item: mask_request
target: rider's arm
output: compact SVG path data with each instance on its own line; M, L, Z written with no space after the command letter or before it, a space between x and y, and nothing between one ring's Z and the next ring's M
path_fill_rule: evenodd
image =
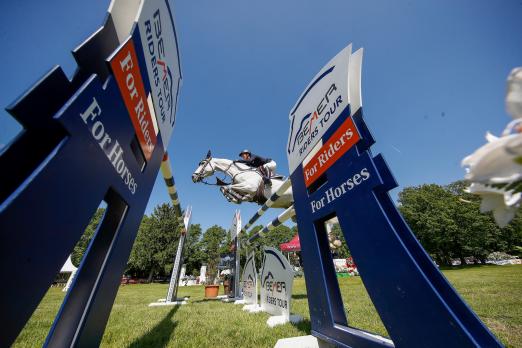
M252 159L251 160L255 167L263 166L265 164L270 162L271 160L272 159L261 157L256 155L252 155Z

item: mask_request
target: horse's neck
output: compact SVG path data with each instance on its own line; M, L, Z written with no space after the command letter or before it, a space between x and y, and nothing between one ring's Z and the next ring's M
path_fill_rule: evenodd
M240 172L239 168L235 165L234 165L232 160L227 159L213 158L212 160L215 170L222 172L230 176L234 176Z

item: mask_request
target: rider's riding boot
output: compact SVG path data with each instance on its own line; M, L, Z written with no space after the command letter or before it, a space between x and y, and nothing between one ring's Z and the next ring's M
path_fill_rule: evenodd
M263 181L265 185L266 186L271 186L272 184L271 179L265 176L263 177Z

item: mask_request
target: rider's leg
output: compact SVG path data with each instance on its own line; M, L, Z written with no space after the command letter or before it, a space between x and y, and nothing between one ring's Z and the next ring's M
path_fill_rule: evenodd
M263 165L264 170L262 171L264 184L270 186L272 185L270 178L271 174L275 173L276 167L277 166L275 161L271 160L271 161Z
M269 170L273 173L275 173L277 165L275 161L271 160L271 161L265 164L264 167Z

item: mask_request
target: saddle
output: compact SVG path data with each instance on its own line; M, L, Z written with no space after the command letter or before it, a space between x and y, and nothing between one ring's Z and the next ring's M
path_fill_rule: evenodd
M274 173L270 170L269 170L264 167L259 167L255 169L257 170L256 171L262 176L270 178L271 179L282 180L286 179L284 178L286 177L280 174Z
M265 188L265 184L263 180L260 183L254 196L252 199L255 202L261 205L265 203L267 199L264 195ZM269 170L265 170L267 169L263 167L261 167L256 170L260 173L261 177L262 176L277 180L284 180L285 178L284 176L279 174L273 173Z
M258 203L259 205L263 205L267 200L268 199L264 196L265 184L263 180L262 179L255 194L252 199L252 201Z

